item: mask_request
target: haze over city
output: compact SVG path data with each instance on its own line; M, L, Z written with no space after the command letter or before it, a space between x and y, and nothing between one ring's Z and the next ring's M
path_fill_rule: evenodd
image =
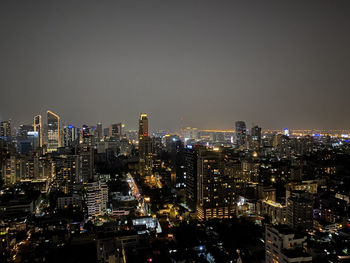
M0 119L12 119L16 125L30 123L34 114L43 113L48 109L60 114L63 122L78 125L101 122L105 124L122 121L129 128L137 128L137 118L141 112L147 112L150 117L150 129L178 129L182 116L184 125L201 128L233 129L235 120L244 120L249 124L256 123L265 128L350 128L347 117L350 113L348 90L350 81L350 1L336 1L335 5L327 1L282 2L278 1L124 1L105 1L101 4L89 1L58 1L51 3L44 1L27 2L15 1L0 1L1 58L0 63L0 84L1 90Z

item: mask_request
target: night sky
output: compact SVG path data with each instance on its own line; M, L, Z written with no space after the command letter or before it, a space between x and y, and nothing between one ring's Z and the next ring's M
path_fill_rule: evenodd
M34 115L49 109L60 114L64 123L95 125L99 120L106 126L113 122L125 122L128 128L136 128L139 114L144 111L149 114L151 129L177 129L180 117L184 117L184 125L201 128L214 128L233 129L235 120L245 120L249 128L253 122L265 128L350 128L350 1L167 1L31 1L0 1L0 119L12 118L16 124L30 123Z

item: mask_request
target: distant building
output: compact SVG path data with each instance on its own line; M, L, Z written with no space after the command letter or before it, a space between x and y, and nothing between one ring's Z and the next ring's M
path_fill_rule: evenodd
M43 145L43 130L42 121L42 117L41 115L38 115L34 116L33 126L33 130L36 132L38 132L39 142L39 146L42 147Z
M111 137L120 138L122 135L122 124L120 123L116 123L118 124L111 124L109 128L109 136Z
M11 141L12 137L11 122L11 120L7 120L9 121L2 121L0 127L0 137L7 141Z
M144 113L140 115L139 124L139 145L140 167L140 172L143 174L149 175L152 171L152 154L151 139L149 135L148 124L148 118L147 114Z
M185 187L186 195L186 203L187 205L191 210L195 211L196 207L197 195L197 167L198 155L198 151L192 148L192 146L189 146L185 149L184 153L184 157L185 175L184 173L186 188Z
M79 129L71 125L68 125L63 128L64 146L67 147L72 147L74 143L75 144L78 144L79 140Z
M99 122L96 127L96 135L97 141L100 141L103 137L103 129L102 124L103 123Z
M261 147L261 127L257 126L252 127L251 130L250 139L250 143L249 147L250 149L255 151L259 151Z
M48 110L47 113L47 128L48 140L48 144L47 151L50 152L56 151L59 146L60 148L60 117L56 114L51 111Z
M246 131L246 125L244 121L236 121L235 123L236 141L236 145L237 147L241 147L246 145L246 140L247 136Z

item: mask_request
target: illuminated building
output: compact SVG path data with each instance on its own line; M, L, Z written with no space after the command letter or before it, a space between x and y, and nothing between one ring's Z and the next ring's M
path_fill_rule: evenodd
M34 132L38 132L39 141L39 145L41 148L43 144L43 140L42 123L42 116L40 115L36 115L34 118L33 124Z
M48 144L47 151L50 152L56 151L59 146L60 148L60 117L56 114L51 111L48 110L47 113L47 128L48 140Z
M64 146L67 147L72 147L74 143L78 143L79 139L79 129L71 125L68 125L63 128Z
M250 141L250 149L255 151L259 151L261 146L261 127L257 126L255 126L251 128Z
M246 143L246 125L244 121L237 121L235 122L236 142L236 146L239 147L243 146L244 147Z
M4 140L9 141L11 141L12 137L11 124L11 120L7 120L9 121L3 121L1 122L0 131L0 137L4 138Z
M20 125L18 134L17 135L17 139L21 139L23 140L27 139L27 136L28 132L32 132L33 130L33 126L31 125Z
M94 151L93 147L88 144L85 143L80 145L79 150L78 169L78 181L83 182L88 182L88 181L93 179L94 171Z
M197 170L197 196L196 209L198 219L206 220L212 218L231 218L234 212L233 201L233 194L232 183L229 177L225 173L225 157L223 153L220 149L210 150L204 149L200 149L198 153Z
M298 262L312 262L312 256L306 253L307 249L307 237L308 236L294 233L290 228L284 225L280 225L278 226L267 226L265 240L266 240L265 251L266 255L265 260L266 263L274 263L283 262L287 263Z
M293 191L290 198L288 198L287 203L287 225L294 229L308 230L313 228L313 202L311 194L303 191Z
M87 185L87 195L86 200L88 213L88 217L90 217L95 216L95 215L105 211L107 207L108 197L108 187L105 181L99 180L101 181L93 182L89 182Z
M109 128L109 136L111 137L120 138L122 135L122 124L120 123L116 123L118 124L111 124Z
M100 141L103 137L103 130L102 123L99 122L96 127L96 133L97 141Z
M151 174L152 170L152 157L151 138L149 137L148 124L148 119L147 114L144 114L144 113L140 115L139 124L139 148L140 162L141 172L144 174Z
M148 119L147 114L143 113L140 115L139 124L139 140L142 140L142 138L147 137L149 136L148 125Z
M186 187L185 189L186 203L189 208L194 211L195 211L196 207L197 195L197 169L198 151L192 147L193 146L188 145L185 150L184 153L184 157L185 175L184 173Z

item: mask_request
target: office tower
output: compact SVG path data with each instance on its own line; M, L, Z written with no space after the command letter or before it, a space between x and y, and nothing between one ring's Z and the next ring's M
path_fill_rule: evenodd
M105 181L99 180L100 181L93 182L89 182L87 185L87 201L86 199L88 213L88 217L90 218L95 215L105 211L107 207L108 197L108 187Z
M151 138L149 137L148 126L148 119L147 114L142 114L140 115L139 124L139 144L140 166L141 170L140 168L142 174L147 175L151 174L152 170L152 155L151 142Z
M42 119L41 115L37 115L34 117L33 126L34 132L38 132L39 142L39 146L42 147L43 143L43 133L42 128L43 130L42 123Z
M94 174L94 150L92 146L86 143L82 143L84 144L80 144L78 151L79 158L78 161L78 170L79 168L78 177L78 181L81 182L87 182L91 180L93 180Z
M71 125L70 125L63 127L64 147L71 147L75 144L78 144L79 140L79 129Z
M266 253L265 262L270 263L284 262L288 263L297 262L312 262L312 256L306 253L307 249L307 236L305 235L296 234L293 230L288 227L284 225L278 225L274 226L267 226L265 236L265 255Z
M71 193L73 189L73 184L77 182L78 180L78 174L79 170L78 163L78 155L62 155L54 159L54 164L56 175L55 181L58 185L56 187L60 189L67 194L67 193Z
M236 142L236 146L239 147L244 147L246 143L246 125L244 121L237 121L235 122Z
M83 125L81 131L82 138L86 138L90 136L90 129L87 125Z
M147 114L144 113L140 115L139 124L139 140L140 140L145 137L147 137L149 136L148 125L148 119Z
M292 191L291 196L287 201L287 225L294 229L307 230L312 229L313 225L313 203L312 196L310 193L303 191Z
M15 183L17 178L16 167L16 156L12 156L6 159L5 160L1 168L2 168L2 179L3 179L5 184L13 184Z
M122 124L120 123L116 123L118 124L111 124L109 128L109 136L115 138L120 138L122 135Z
M186 205L193 211L195 211L196 207L197 195L197 168L198 154L198 150L191 146L187 146L185 150L184 151L184 157L185 175L184 173L186 187L185 190L186 201Z
M182 130L182 139L185 144L188 142L186 141L197 140L198 138L198 136L199 132L197 128L186 127L186 128Z
M197 170L197 202L196 206L197 214L197 218L201 220L206 220L212 218L231 218L234 212L232 180L229 176L225 174L225 156L221 150L216 150L200 149L198 153Z
M60 148L60 117L56 114L49 110L47 112L47 126L48 144L47 151L50 152L56 151L59 146Z
M255 151L259 151L261 146L261 127L260 127L256 125L251 128L251 143L250 148Z
M35 131L29 131L27 134L27 140L30 141L32 148L33 149L38 149L36 148L40 147L40 142L39 133Z
M103 136L107 137L108 135L109 137L109 128L104 128L103 131Z
M27 136L28 132L32 132L33 130L33 126L31 125L20 125L19 130L17 135L17 139L23 140L27 139Z
M4 140L8 141L11 141L12 137L11 124L11 120L7 120L9 121L3 121L1 122L0 131L0 138L1 136Z
M97 141L100 141L103 137L103 130L102 123L99 122L96 127L96 135Z

